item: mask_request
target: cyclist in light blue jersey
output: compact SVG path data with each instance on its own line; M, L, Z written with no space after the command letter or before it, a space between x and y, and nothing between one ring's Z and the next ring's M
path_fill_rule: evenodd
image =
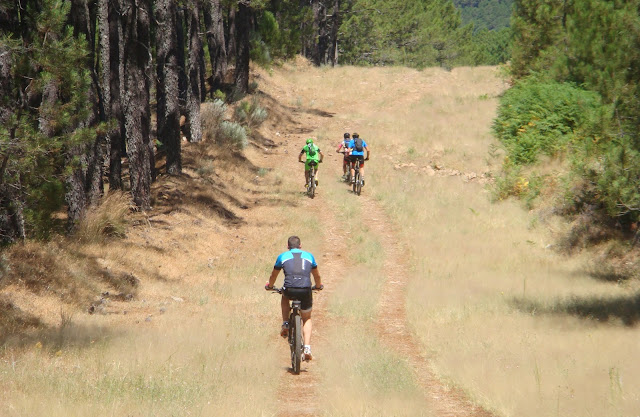
M281 253L276 260L273 270L265 287L266 290L271 290L280 271L283 270L285 276L281 301L281 305L283 321L281 332L281 337L287 337L289 326L288 320L290 312L290 300L301 300L301 316L303 323L304 353L306 361L313 358L310 347L312 326L311 316L312 306L312 292L311 275L313 275L316 290L322 290L323 286L315 258L311 253L301 250L301 243L299 237L291 236L288 240L288 251Z

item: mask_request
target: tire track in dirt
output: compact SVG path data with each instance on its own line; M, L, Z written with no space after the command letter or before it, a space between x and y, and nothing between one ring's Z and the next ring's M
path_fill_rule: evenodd
M346 235L336 219L332 209L323 198L322 188L319 188L319 193L314 200L308 199L304 205L304 210L313 213L314 218L318 219L322 225L324 240L319 252L314 253L318 263L323 283L326 289L321 292L314 293L313 318L313 333L312 346L328 343L326 334L328 313L327 302L339 282L341 276L340 272L345 269L345 261L341 255L347 250L345 243ZM317 357L312 361L303 363L300 375L294 375L288 372L281 378L278 389L278 416L284 417L317 416L322 414L318 387L320 383L320 371L323 362L327 358ZM287 345L282 351L287 353L283 358L289 370L289 349Z
M416 380L422 388L425 396L435 414L441 417L494 417L490 412L472 403L460 389L449 389L435 377L429 366L427 359L422 355L420 344L408 328L405 305L408 279L406 272L409 267L403 260L409 259L408 247L395 236L392 225L383 210L370 198L363 194L362 198L363 212L367 213L367 223L371 230L378 235L384 251L385 259L383 270L386 281L378 306L377 333L384 344L407 361L414 373Z

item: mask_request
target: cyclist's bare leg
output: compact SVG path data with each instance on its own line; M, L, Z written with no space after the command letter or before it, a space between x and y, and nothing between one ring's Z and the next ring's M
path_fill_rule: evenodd
M312 329L311 310L307 310L309 311L301 311L301 317L303 321L303 331L304 345L310 345L311 335Z
M305 184L308 184L309 180L310 170L305 170Z
M283 295L281 299L281 306L282 312L283 322L289 320L290 308L290 301L287 297Z

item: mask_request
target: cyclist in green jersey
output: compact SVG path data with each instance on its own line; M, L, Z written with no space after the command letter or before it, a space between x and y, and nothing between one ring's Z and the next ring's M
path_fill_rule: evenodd
M306 140L306 144L302 149L299 155L299 162L303 162L302 157L306 154L305 167L305 186L307 186L309 179L309 173L310 169L309 162L313 161L319 164L323 161L324 155L317 145L315 145L312 138L309 138ZM319 165L316 165L315 170L316 170L316 174L315 178L316 186L318 185L318 173Z

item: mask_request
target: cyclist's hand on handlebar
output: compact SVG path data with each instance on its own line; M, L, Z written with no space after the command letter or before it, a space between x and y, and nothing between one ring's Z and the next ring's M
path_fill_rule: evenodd
M265 290L270 291L274 289L274 287L269 285L268 281L265 285Z
M323 290L324 289L324 285L322 284L319 286L314 286L313 285L312 290L319 291Z

